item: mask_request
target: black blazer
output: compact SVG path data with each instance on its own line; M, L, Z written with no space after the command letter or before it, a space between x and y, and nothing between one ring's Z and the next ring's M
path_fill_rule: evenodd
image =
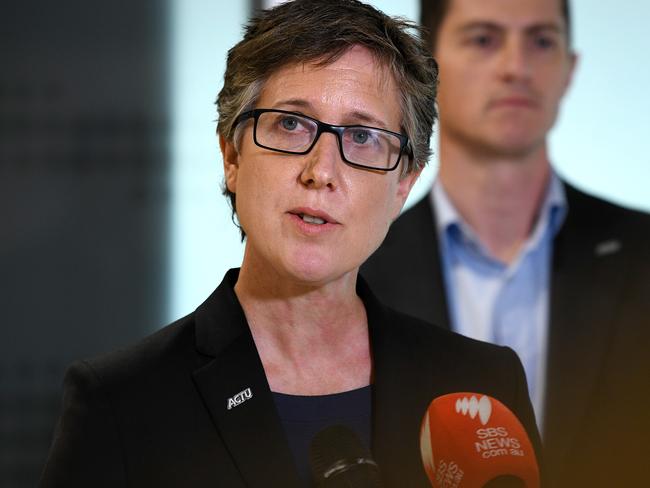
M242 310L233 289L239 271L231 269L215 292L192 314L167 327L131 348L72 365L66 375L63 410L40 484L42 488L109 487L297 487L299 481L260 360ZM458 391L479 392L501 399L523 422L538 452L539 440L520 362L511 350L468 339L393 311L380 305L360 278L357 290L367 309L375 381L373 391L373 456L379 465L386 487L429 487L419 456L419 431L421 419L431 399L440 395ZM250 387L252 398L229 410L226 399Z
M633 486L641 480L647 481L650 477L646 443L650 442L650 416L647 412L650 394L650 215L622 208L586 194L565 184L569 210L566 221L554 241L551 286L549 340L544 428L545 465L550 487L594 486ZM433 209L427 196L397 219L381 247L361 268L361 272L381 301L390 306L446 328L450 325Z

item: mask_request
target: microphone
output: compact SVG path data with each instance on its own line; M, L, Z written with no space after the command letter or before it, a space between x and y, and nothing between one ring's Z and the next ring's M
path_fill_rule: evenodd
M539 471L533 447L523 426L513 413L501 402L491 397L476 393L459 392L441 396L431 402L424 416L420 433L420 449L423 465L433 488L540 488Z
M318 487L329 488L382 488L378 466L355 433L345 426L335 425L326 428L317 433L312 440L310 446L310 461L313 477Z

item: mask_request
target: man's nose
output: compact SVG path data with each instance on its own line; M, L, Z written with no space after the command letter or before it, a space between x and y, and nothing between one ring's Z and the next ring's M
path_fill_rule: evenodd
M515 36L506 40L501 51L499 60L500 64L500 74L503 79L510 82L527 82L531 77L532 65L529 54L526 48L525 39Z

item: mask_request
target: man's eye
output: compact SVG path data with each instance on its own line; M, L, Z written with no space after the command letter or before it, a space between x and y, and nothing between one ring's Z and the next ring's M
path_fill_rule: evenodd
M471 39L471 43L479 47L488 47L492 45L493 43L493 38L490 36L485 34L483 35L478 35L474 37Z
M548 49L554 47L555 45L555 40L549 37L544 36L540 36L535 38L535 45L540 48L544 49Z

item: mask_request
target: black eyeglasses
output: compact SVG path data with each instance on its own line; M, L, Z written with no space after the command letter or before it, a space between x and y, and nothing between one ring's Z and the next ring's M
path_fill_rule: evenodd
M383 129L359 125L338 126L325 123L310 117L290 111L267 109L255 109L241 114L235 122L235 126L250 118L254 119L253 139L257 146L270 150L290 154L306 154L311 151L322 133L328 132L336 135L342 160L351 166L365 169L391 171L398 167L403 152L408 148L408 136Z

